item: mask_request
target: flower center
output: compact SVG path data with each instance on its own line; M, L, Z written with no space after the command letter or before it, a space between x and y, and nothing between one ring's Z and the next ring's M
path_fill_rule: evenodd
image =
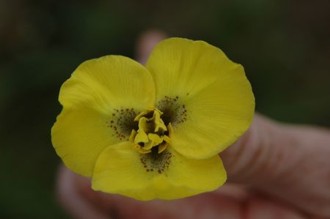
M156 153L160 154L165 150L170 142L169 133L171 130L171 126L170 122L167 127L161 117L163 113L157 109L152 110L148 110L142 112L134 118L134 121L138 122L138 129L137 131L133 129L130 136L129 140L134 143L135 147L136 147L137 151L143 154L152 153Z

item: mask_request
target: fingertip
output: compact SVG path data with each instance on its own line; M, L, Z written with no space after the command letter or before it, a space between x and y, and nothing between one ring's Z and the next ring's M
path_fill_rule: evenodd
M98 219L105 219L109 218L109 215L101 209L93 204L92 197L95 196L95 192L90 189L90 183L88 179L77 175L68 169L63 165L61 165L58 170L56 188L56 194L59 205L63 207L67 214L73 218L86 219L91 219L89 218Z
M160 30L155 29L151 29L144 32L138 37L136 44L136 60L143 64L146 63L150 53L155 45L159 42L167 37L166 33Z

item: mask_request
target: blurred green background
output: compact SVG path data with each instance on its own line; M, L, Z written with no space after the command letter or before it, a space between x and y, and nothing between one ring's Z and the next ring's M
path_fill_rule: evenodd
M257 102L257 111L282 121L296 123L310 123L318 125L330 126L330 61L330 0L276 0L239 0L225 1L203 0L162 1L148 0L127 1L123 0L102 1L98 0L93 1L9 0L0 0L0 218L68 218L57 204L54 197L54 185L57 167L60 161L53 150L50 140L50 129L61 108L57 100L58 91L61 85L82 61L107 54L120 54L133 57L136 38L144 31L150 28L157 28L165 31L170 35L204 40L223 49L230 58L244 66L253 86Z

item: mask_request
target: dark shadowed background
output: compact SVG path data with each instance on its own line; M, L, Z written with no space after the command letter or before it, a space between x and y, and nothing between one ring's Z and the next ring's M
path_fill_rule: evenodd
M61 109L57 99L59 88L77 66L84 60L110 54L118 54L133 57L135 40L140 33L150 28L157 28L165 31L170 35L204 40L223 49L231 59L242 64L253 86L257 103L257 111L284 122L303 123L330 126L330 1L326 0L248 0L217 1L209 0L198 1L194 0L170 1L141 0L131 1L121 0L69 1L35 0L0 0L0 218L68 218L57 204L54 197L54 185L57 167L60 161L53 150L50 140L50 129Z

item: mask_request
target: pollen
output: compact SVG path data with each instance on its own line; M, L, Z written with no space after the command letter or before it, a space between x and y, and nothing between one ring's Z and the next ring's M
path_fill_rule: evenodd
M141 154L140 156L140 160L142 164L146 171L147 172L152 172L160 174L164 173L166 170L167 169L169 168L171 159L173 155L173 154L167 151L162 152L164 153L159 153L156 151L146 154Z
M184 105L178 96L173 97L165 96L158 102L157 106L164 114L163 119L165 123L170 123L173 125L178 125L178 124L186 122L186 121L188 117L188 113L185 103Z
M132 108L122 108L118 109L114 109L110 119L106 122L106 126L111 129L112 129L113 136L120 140L128 140L132 129L136 129L137 125L137 123L133 121L137 114L135 110Z

